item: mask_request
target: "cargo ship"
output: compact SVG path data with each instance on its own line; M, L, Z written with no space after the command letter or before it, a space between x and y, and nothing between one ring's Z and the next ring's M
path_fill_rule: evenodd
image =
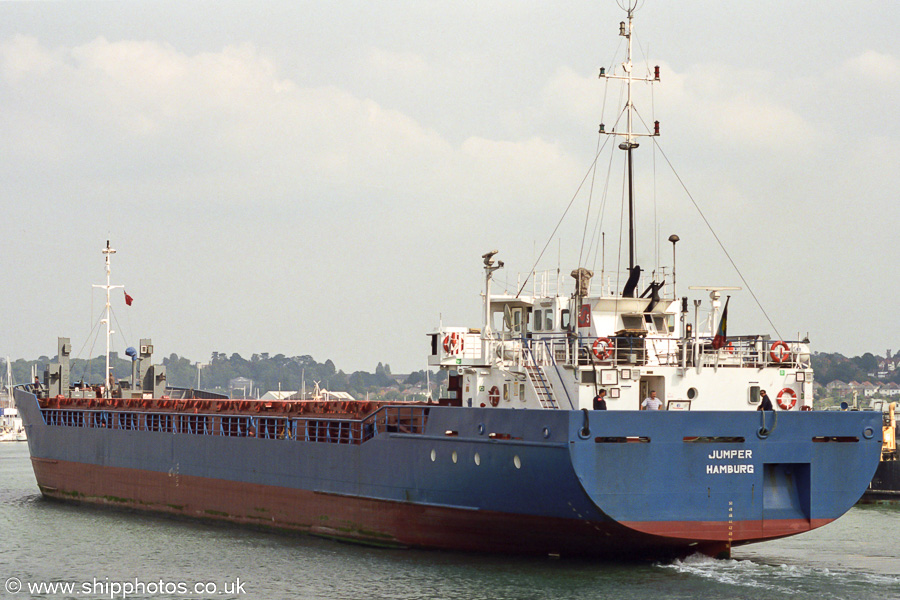
M570 278L530 270L509 290L494 291L493 274L504 266L493 251L483 254L483 321L474 327L439 326L429 337L428 364L449 371L447 390L438 401L425 403L232 400L220 395L168 385L165 366L152 364L153 340L143 339L133 353L132 374L127 380L104 379L92 384L70 382L71 342L60 337L57 355L40 381L15 388L15 400L26 426L32 464L39 489L48 498L257 525L382 546L611 559L662 559L696 553L726 557L734 546L806 532L836 520L859 500L874 474L883 445L880 414L813 412L808 340L773 339L768 335L726 336L727 286L691 288L710 295L707 319L698 316L702 300L679 297L675 283L674 250L671 270L653 270L649 282L635 260L633 156L641 140L659 136L658 123L646 132L634 131L632 86L658 83L658 67L640 77L631 60L634 4L618 28L628 47L624 62L599 76L627 87L624 126L600 133L619 142L627 183L629 260L622 274L603 271L597 283L587 266L577 265ZM107 341L110 334L110 246L105 247Z
M896 418L897 403L893 402L876 411L882 414L883 420L883 442L881 458L871 482L859 503L867 504L884 503L889 504L900 503L900 452L897 447L897 437L900 432Z

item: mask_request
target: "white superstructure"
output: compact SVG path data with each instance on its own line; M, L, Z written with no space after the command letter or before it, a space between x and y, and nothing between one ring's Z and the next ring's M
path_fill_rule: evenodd
M765 389L776 410L812 409L813 379L808 342L773 340L763 335L730 337L714 335L726 311L721 306L721 293L741 289L727 286L688 288L710 296L708 311L701 321L700 308L704 300L678 296L675 286L675 245L680 239L672 234L673 269L658 268L649 274L636 264L633 151L639 147L638 139L654 140L661 133L657 120L645 131L635 131L635 125L643 122L635 107L632 88L639 83L649 87L660 81L659 67L637 76L632 59L633 17L637 2L626 2L627 20L620 23L619 34L627 39L625 60L611 73L601 68L600 80L621 82L625 88L625 106L610 129L600 124L601 139L615 140L626 157L623 179L626 183L628 264L624 273L611 274L604 268L592 286L593 272L581 266L573 271L571 280L557 273L531 273L516 286L516 294L494 294L491 288L492 274L504 264L493 260L497 250L484 255L485 282L484 319L478 328L442 327L433 334L429 365L451 370L448 400L467 406L573 409L591 408L600 389L606 390L606 403L609 410L639 410L643 400L654 390L667 410L755 410L760 403L760 392Z
M702 318L703 332L690 321L701 301L690 304L665 295L666 287L661 288L660 298L607 295L589 285L584 296L577 295L573 284L571 294L523 295L489 295L484 312L490 317L480 328L442 327L432 335L432 352L428 364L457 372L450 385L462 405L528 408L591 408L593 397L604 388L609 410L638 410L643 399L655 390L668 410L756 410L760 400L760 390L766 390L777 409L799 410L812 404L813 379L808 342L772 340L762 335L728 337L723 347L713 348L714 334L707 326L715 319ZM712 291L712 304L718 303L718 291ZM489 276L493 265L484 266Z

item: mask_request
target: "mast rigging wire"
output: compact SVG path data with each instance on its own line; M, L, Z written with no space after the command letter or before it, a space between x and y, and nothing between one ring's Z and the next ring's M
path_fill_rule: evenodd
M783 338L750 285L727 250L705 215L682 179L675 169L668 157L654 138L653 142L668 165L685 192L716 241L756 303L770 325L775 332L779 339Z
M610 136L608 136L595 156L562 215L553 230L532 268L520 287L515 297L519 297L527 284L528 281L535 273L536 268L552 240L578 196L585 183L592 172L596 163L607 144Z

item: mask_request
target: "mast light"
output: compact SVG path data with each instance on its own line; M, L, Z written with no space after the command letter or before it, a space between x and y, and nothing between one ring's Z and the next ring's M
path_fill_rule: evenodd
M606 75L606 71L605 67L600 67L599 77L603 79Z
M660 68L658 65L654 67L654 77L655 81L659 81L660 79Z
M605 124L603 123L602 122L599 126L599 133L605 133Z
M627 36L626 27L625 21L621 21L620 24L620 30L619 35L622 36Z
M654 135L659 137L660 133L660 123L657 119L654 123Z

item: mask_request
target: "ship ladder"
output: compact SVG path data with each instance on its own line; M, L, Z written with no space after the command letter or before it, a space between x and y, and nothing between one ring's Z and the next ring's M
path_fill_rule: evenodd
M552 389L549 384L542 368L537 364L531 348L526 345L524 354L526 359L524 366L538 398L543 408L559 409L558 405L553 395Z

